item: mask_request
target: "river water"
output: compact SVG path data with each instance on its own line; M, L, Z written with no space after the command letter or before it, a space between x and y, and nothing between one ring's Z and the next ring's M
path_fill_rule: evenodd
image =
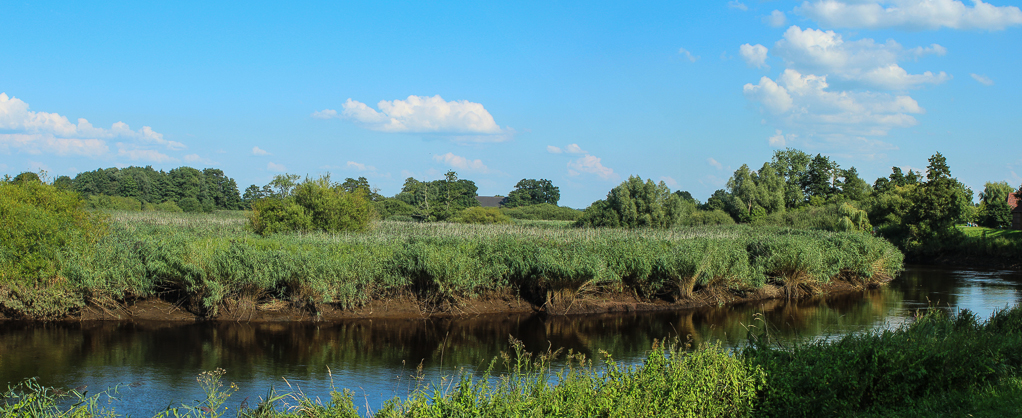
M749 326L768 327L772 335L781 340L821 338L902 324L910 320L915 310L935 306L944 309L970 309L984 319L997 309L1022 302L1022 272L913 266L886 287L868 292L795 302L774 301L738 306L668 312L549 317L522 315L485 316L456 319L404 320L362 320L323 324L239 323L39 323L0 322L0 386L36 376L40 384L64 387L85 387L93 393L120 384L119 398L110 405L123 415L144 416L203 397L195 378L200 372L220 368L227 370L224 380L240 387L229 402L232 410L247 400L252 406L274 386L278 391L298 391L328 400L331 387L354 389L356 406L377 410L386 399L406 395L419 381L435 382L463 371L482 372L494 357L509 349L509 337L521 340L529 351L566 348L595 357L599 349L610 352L618 362L640 362L653 340L678 336L698 342L719 342L731 348L745 343Z

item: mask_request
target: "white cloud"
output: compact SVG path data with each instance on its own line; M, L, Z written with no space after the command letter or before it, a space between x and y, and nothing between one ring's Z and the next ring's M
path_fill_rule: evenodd
M661 182L672 188L676 188L678 186L678 182L674 179L672 177L666 176L662 176L659 178Z
M712 166L716 168L717 170L721 170L723 165L713 158L707 158L707 163Z
M803 30L797 26L791 26L785 33L783 38L776 43L774 51L783 58L788 67L803 73L820 74L835 77L840 80L862 83L869 86L896 90L917 87L927 84L940 84L952 78L944 72L935 74L929 71L919 74L909 74L896 63L901 57L916 58L928 54L942 55L947 52L944 47L934 44L927 48L918 48L906 50L899 44L891 39L880 45L872 39L864 39L847 42L836 32L811 29Z
M753 85L748 83L744 85L743 92L748 99L759 102L769 111L775 114L779 114L787 112L793 105L794 101L785 88L780 86L774 81L768 77L763 76L758 85Z
M573 176L577 176L583 173L594 174L604 180L612 180L620 177L610 168L603 166L600 158L588 154L576 160L570 161L567 164L569 175Z
M127 158L134 161L149 161L159 163L177 161L177 159L162 153L156 150L148 149L140 149L131 144L121 143L117 143L118 151L118 156Z
M777 122L788 127L807 130L816 134L885 135L892 128L914 126L918 121L911 115L925 113L915 100L908 96L869 92L830 91L826 76L804 75L793 69L786 69L776 81L763 76L758 85L747 84L742 88L748 99L760 103Z
M747 11L748 9L747 5L741 2L736 0L732 0L727 3L728 7L731 9L735 9L743 11Z
M896 0L862 1L819 0L812 2L806 1L794 11L826 26L838 28L896 28L912 30L934 30L944 27L954 29L1002 30L1011 26L1022 25L1022 11L1016 6L994 6L979 0L973 0L973 6L969 7L957 0Z
M570 144L564 148L564 151L571 154L587 154L588 152L582 149L581 148L578 144Z
M186 162L193 163L199 163L203 164L207 166L211 166L218 165L218 163L208 158L202 157L197 154L189 154L182 157Z
M441 162L455 169L472 171L482 173L487 173L491 170L479 159L474 160L470 160L464 157L459 156L449 153L442 155L437 155L433 157L436 161Z
M187 148L179 142L166 140L163 135L146 126L139 130L131 130L128 125L122 122L115 123L108 129L97 128L81 117L76 123L71 123L67 117L54 113L30 111L27 103L15 97L10 97L5 93L0 93L0 133L0 147L0 151L9 152L13 149L31 154L51 153L61 155L78 155L94 157L106 154L110 150L104 139L118 138L135 140L141 143L162 145L169 150L181 150Z
M747 43L740 46L740 54L745 61L750 67L761 68L770 68L765 62L767 58L768 50L765 46L758 44L753 46Z
M370 166L352 161L346 161L346 168L351 169L358 171L376 171L376 168L374 166Z
M550 153L555 154L559 154L563 152L559 147L547 145L547 152Z
M994 81L986 76L973 73L971 74L970 74L973 79L982 84L987 86L991 86L994 85Z
M699 58L699 56L695 56L689 51L684 48L679 48L679 54L681 54L685 56L690 62L696 62Z
M781 129L777 129L774 135L768 138L768 142L770 146L778 148L783 148L787 146L791 145L792 142L798 138L798 134L784 134Z
M787 24L787 19L786 15L782 12L778 10L774 10L770 15L763 17L762 21L768 25L777 28L782 27Z
M322 111L317 111L313 112L311 116L318 119L327 119L338 118L338 111L331 109L326 109Z
M509 139L514 130L507 128L502 128L496 124L491 114L480 104L467 101L446 101L439 95L431 97L411 95L406 100L380 101L377 105L378 111L362 103L349 98L342 106L343 110L338 114L337 110L328 109L312 113L313 117L324 119L341 118L352 120L368 129L385 132L460 135L474 135L469 139L476 142L497 142Z
M252 155L261 156L267 156L272 155L272 154L256 146L254 146L251 151Z
M282 172L286 171L286 167L285 166L281 164L277 164L272 162L268 162L267 167L268 170L278 172Z

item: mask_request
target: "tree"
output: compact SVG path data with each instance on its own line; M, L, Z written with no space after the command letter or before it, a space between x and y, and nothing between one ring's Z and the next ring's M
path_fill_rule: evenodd
M938 152L929 159L926 181L916 188L913 198L913 203L908 215L908 220L912 236L920 241L925 240L945 237L954 233L953 226L967 214L967 207L971 205L972 193L967 187L951 176L951 172L945 158Z
M683 201L695 205L699 202L692 196L690 192L686 191L678 190L673 193L680 197Z
M859 177L855 166L845 170L840 170L842 179L837 185L842 197L849 200L856 201L860 201L866 198L870 192L870 187L864 180Z
M574 224L578 226L597 227L601 226L614 227L630 227L668 228L678 224L683 216L683 204L680 197L671 193L669 188L662 182L658 184L649 179L645 183L639 176L630 176L628 180L611 190L606 199L595 202L583 212L582 217Z
M742 165L729 180L727 185L733 198L730 206L736 205L740 207L740 211L735 211L734 208L725 208L736 219L743 222L747 222L765 215L783 211L785 207L785 185L782 178L769 163L764 163L759 172L751 171L747 165Z
M246 208L251 208L253 203L257 200L264 198L265 196L257 185L253 184L246 189L242 198L243 203Z
M771 162L771 166L784 181L785 185L785 206L788 208L795 208L805 204L806 198L803 188L807 174L809 164L812 159L811 156L802 151L791 148L787 148L784 150L779 150L775 152Z
M64 191L73 190L73 183L72 179L68 176L59 176L54 180L53 185L58 189Z
M803 184L803 190L807 198L811 202L824 202L832 196L835 191L834 182L836 178L839 167L837 163L832 161L828 157L817 154L810 162L808 168Z
M410 177L406 179L402 191L394 197L417 208L417 218L428 221L444 221L448 220L461 210L479 205L476 197L478 188L472 180L458 179L456 171L448 171L442 180L423 182Z
M30 172L23 172L14 177L13 181L11 181L15 184L36 183L40 183L42 182L40 178L36 173Z
M756 205L757 186L755 182L754 174L747 165L743 164L733 175L727 182L727 186L731 194L738 202L742 209L743 220L747 221L751 218L753 209Z
M982 193L978 194L981 202L978 217L978 223L983 226L994 228L1003 228L1010 227L1011 223L1011 209L1007 202L1009 195L1013 193L1014 189L1006 182L987 182Z
M279 198L285 198L290 197L294 188L298 185L298 181L301 177L296 174L279 174L274 177L269 184L274 191L274 197Z
M786 206L786 186L783 179L773 168L769 163L764 163L760 170L754 174L754 178L757 185L756 200L756 204L764 209L766 214L770 214L784 211Z
M545 179L522 179L515 185L515 189L509 193L503 205L508 208L546 203L557 205L560 196L558 187L552 185L552 181Z

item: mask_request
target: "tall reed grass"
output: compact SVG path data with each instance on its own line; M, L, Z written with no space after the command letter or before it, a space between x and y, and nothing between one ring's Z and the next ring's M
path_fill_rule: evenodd
M841 275L869 284L890 279L901 270L902 254L886 241L857 233L836 233L741 226L651 230L551 228L515 224L497 225L470 225L450 223L378 222L369 233L281 234L263 237L246 230L243 213L194 214L147 212L110 213L111 232L99 240L93 251L69 253L62 262L62 275L81 293L82 303L101 303L175 292L185 295L196 312L215 317L228 302L246 298L257 301L276 299L314 312L318 303L329 303L345 309L362 305L371 300L411 293L428 302L453 303L491 292L511 292L540 305L559 294L571 294L584 287L639 294L643 297L676 300L690 297L695 290L712 286L739 292L753 290L768 282L786 285L824 284Z

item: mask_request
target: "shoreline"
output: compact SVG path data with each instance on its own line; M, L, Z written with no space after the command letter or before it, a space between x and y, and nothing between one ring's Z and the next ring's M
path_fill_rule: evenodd
M355 309L342 309L327 303L315 304L314 311L307 308L297 308L282 300L255 301L246 299L231 301L219 315L208 317L192 312L182 303L175 303L164 298L152 298L120 303L115 306L89 305L74 315L54 320L42 320L27 318L10 318L0 313L0 321L39 322L132 321L191 322L234 322L257 323L290 322L328 322L358 319L421 319L460 318L484 315L517 314L540 314L556 316L666 311L731 306L781 299L803 300L858 292L886 285L890 280L866 285L838 278L826 284L807 288L788 288L775 284L767 284L758 289L747 291L736 291L709 287L696 290L691 297L675 301L645 298L621 292L610 292L561 295L541 304L530 301L509 292L485 294L472 299L464 299L456 302L430 303L412 295L402 295L385 299L377 299Z

